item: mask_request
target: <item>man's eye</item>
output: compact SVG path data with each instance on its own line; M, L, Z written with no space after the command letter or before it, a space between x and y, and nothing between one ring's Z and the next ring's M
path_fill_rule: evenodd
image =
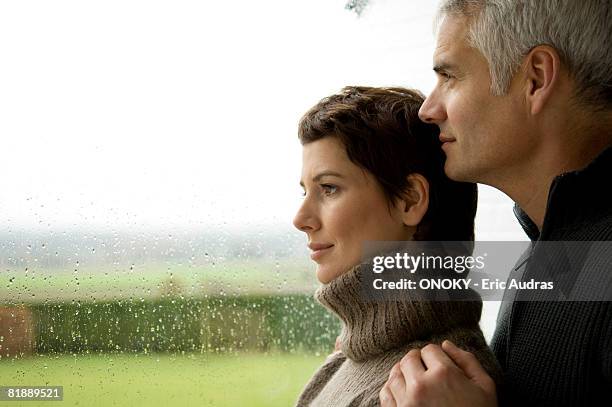
M321 187L326 195L330 195L336 193L338 188L337 187L337 186L329 184L322 184Z
M443 72L441 72L440 75L441 79L442 77L443 82L445 82L449 81L452 77L450 74Z

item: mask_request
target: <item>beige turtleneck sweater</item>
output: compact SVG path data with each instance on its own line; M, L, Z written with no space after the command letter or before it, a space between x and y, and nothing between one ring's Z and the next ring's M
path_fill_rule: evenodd
M498 383L501 376L501 370L492 352L487 346L479 326L482 305L482 301L417 301L407 298L401 301L388 301L366 302L361 293L361 270L358 266L316 290L315 297L320 303L333 312L342 320L343 326L340 338L342 350L331 354L307 384L297 402L297 406L338 406L379 406L379 393L388 378L391 369L410 349L422 347L429 343L440 343L448 339L463 349L473 352L485 369Z

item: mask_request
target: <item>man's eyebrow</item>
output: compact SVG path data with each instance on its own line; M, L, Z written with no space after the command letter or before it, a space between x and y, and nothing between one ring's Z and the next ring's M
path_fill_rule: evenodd
M449 63L445 62L441 62L434 65L433 69L436 73L447 72L456 70L455 66Z
M322 178L326 176L332 176L340 178L343 178L342 174L332 171L323 171L312 178L312 182L317 182ZM300 184L303 188L304 184L303 181L300 181Z

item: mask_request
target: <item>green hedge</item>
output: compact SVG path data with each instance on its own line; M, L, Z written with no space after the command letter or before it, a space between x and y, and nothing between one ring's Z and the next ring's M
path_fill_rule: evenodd
M290 296L247 296L198 299L125 300L114 302L80 302L32 305L35 323L36 349L37 353L180 352L230 352L238 350L266 351L271 350L292 351L329 352L340 329L339 321L309 296L294 295Z

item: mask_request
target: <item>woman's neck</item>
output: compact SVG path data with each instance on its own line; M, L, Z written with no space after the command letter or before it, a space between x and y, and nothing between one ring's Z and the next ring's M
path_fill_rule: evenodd
M324 306L337 315L344 322L340 338L342 351L349 358L356 361L363 361L416 340L424 340L433 335L446 332L456 327L478 327L482 306L481 301L418 301L410 298L410 293L406 292L405 299L398 301L377 301L366 298L362 292L362 267L356 266L327 284L321 286L315 294L316 299Z

